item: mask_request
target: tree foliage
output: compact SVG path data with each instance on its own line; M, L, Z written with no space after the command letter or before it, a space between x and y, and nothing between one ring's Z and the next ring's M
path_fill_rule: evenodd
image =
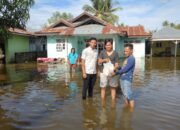
M0 0L0 37L4 39L8 37L8 29L11 28L18 28L25 29L26 25L26 23L30 17L29 11L30 7L32 7L34 3L34 0Z
M46 27L55 23L61 19L68 20L73 18L73 15L71 13L67 13L65 12L61 13L57 11L55 12L54 12L50 18L49 17L48 22L43 26Z
M166 27L167 26L177 29L180 29L180 24L176 24L171 22L171 23L166 20L166 22L165 20L162 24L162 26Z
M117 11L123 9L118 6L119 7L114 7L120 4L116 1L110 0L91 0L92 6L90 5L85 5L83 6L83 10L93 14L99 18L112 24L114 24L118 23L118 21L119 17L115 14L113 14Z

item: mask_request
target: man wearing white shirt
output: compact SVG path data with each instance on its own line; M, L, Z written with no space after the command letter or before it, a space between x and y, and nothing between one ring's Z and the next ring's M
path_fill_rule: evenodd
M97 64L98 52L96 48L97 42L96 38L91 38L89 41L89 47L88 47L83 50L81 58L82 58L82 70L83 82L82 99L86 100L87 90L88 92L88 97L92 97L93 95L93 90L96 80L97 74L96 76L97 72Z

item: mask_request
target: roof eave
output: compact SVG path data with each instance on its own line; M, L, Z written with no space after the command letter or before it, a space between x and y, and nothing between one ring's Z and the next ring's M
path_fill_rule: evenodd
M159 38L155 39L157 38L152 38L151 41L180 41L180 38Z
M27 34L14 32L9 32L12 34L23 36L34 36L34 34Z

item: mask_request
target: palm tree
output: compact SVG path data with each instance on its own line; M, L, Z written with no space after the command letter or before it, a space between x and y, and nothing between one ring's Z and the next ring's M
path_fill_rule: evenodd
M92 6L88 5L84 5L83 7L83 11L84 10L88 12L93 14L99 18L108 22L112 24L114 24L118 22L119 17L113 13L115 12L122 9L122 8L119 7L113 8L114 5L118 5L119 3L117 1L109 0L91 0L92 4Z

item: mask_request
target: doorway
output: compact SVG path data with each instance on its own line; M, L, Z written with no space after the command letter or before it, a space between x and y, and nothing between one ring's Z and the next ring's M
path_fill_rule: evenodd
M0 64L5 64L5 45L2 39L0 39Z

